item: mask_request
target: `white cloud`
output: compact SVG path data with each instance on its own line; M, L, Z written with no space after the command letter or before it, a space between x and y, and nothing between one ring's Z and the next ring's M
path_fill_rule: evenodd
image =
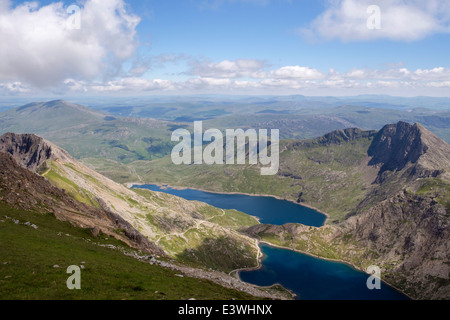
M448 68L438 67L436 68L422 70L424 69L418 69L410 76L414 79L419 80L446 80L450 79L450 69Z
M231 79L216 78L202 77L196 77L198 78L193 78L183 82L177 84L177 88L184 90L194 90L215 89L213 88L220 89L229 89L233 82Z
M427 83L428 88L429 87L440 88L450 88L450 81L443 81L439 82L433 82Z
M14 82L10 82L0 83L0 92L4 92L8 94L18 94L27 93L31 91L28 87L23 85L20 81L12 81Z
M13 80L31 84L36 87L42 88L60 84L66 79L92 79L105 76L120 69L122 62L131 57L137 47L135 28L140 21L138 17L127 12L125 3L121 0L87 0L80 11L81 23L79 30L69 28L67 22L70 16L65 6L60 2L39 7L36 2L26 2L13 8L8 1L0 0L0 41L2 48L0 52L0 80L6 81Z
M271 71L271 75L275 78L280 79L303 79L307 80L307 79L311 80L316 79L322 79L326 76L321 72L319 70L307 67L297 66L287 66L279 69Z
M308 28L299 29L300 34L311 39L323 39L328 40L339 39L345 42L384 39L407 41L416 41L436 33L450 33L450 1L429 0L425 1L419 0L404 1L400 0L330 0L325 11L312 22ZM368 7L375 4L380 8L380 29L374 29L368 28L368 20L373 18L374 12L367 11Z
M233 61L229 60L224 60L219 62L201 61L191 61L191 69L187 74L209 78L241 78L245 77L258 78L264 78L266 75L264 71L265 62L263 61L252 59L238 59Z
M90 86L89 90L96 92L134 92L157 91L161 91L173 89L173 84L170 80L157 79L149 80L149 79L133 77L129 77L114 81L109 81L105 83L99 84L95 84Z

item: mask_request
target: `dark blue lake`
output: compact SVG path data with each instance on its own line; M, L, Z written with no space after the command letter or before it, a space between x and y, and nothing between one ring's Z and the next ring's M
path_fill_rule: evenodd
M407 300L406 296L382 282L381 290L368 290L366 283L369 276L365 273L357 270L344 263L334 262L317 258L291 250L273 247L265 244L260 244L261 249L264 255L260 269L251 271L240 271L239 275L243 281L261 286L268 286L278 283L295 293L298 299L307 300ZM156 185L141 185L133 188L142 188L172 194L190 200L201 201L222 209L234 209L260 218L261 223L281 225L287 223L300 223L306 225L319 227L323 225L326 218L323 214L295 203L270 197L254 196L235 194L221 194L189 189L180 190L169 188L162 188Z
M143 188L155 191L163 192L178 196L190 200L195 200L207 203L215 207L225 209L234 209L248 214L253 216L257 216L262 224L282 225L286 223L298 223L310 226L319 227L323 225L326 219L325 215L314 210L289 201L281 200L273 197L259 196L251 196L239 194L219 194L190 189L179 190L170 188L162 188L156 185L144 185L140 186L133 186L136 188Z
M239 273L241 280L261 286L269 286L275 283L279 283L296 294L298 299L305 300L404 300L409 299L401 293L384 283L381 283L381 290L369 290L366 284L368 277L366 273L358 271L346 264L320 259L290 250L273 247L262 243L260 246L264 255L261 268L253 271L242 271Z

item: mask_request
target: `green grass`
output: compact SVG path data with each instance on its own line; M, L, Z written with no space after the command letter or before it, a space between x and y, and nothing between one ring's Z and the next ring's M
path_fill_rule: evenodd
M185 250L177 255L180 260L196 264L200 264L212 269L223 270L228 273L236 269L247 268L256 266L255 249L247 244L242 243L240 244L233 239L225 237L220 237L213 239L202 239L201 243L198 247ZM223 255L217 254L211 254L211 252L215 252L220 251L227 254L228 257L232 257L225 260L223 259ZM188 233L187 237L192 236L192 232L190 236ZM239 260L239 264L235 262Z
M250 227L254 225L259 224L259 222L256 218L235 210L225 210L225 216L217 216L209 220L214 223L216 223L221 226L231 228L237 230Z
M420 187L416 190L416 195L424 195L422 196L430 195L434 196L435 200L446 208L447 212L450 212L450 184L442 179L432 178L428 178L426 179L421 179L420 183Z
M56 166L49 160L46 165L48 169L42 175L49 180L52 184L61 189L64 189L70 196L76 200L95 207L99 208L100 206L91 192L88 191L77 186L74 182L60 174Z
M193 298L198 299L253 299L252 296L222 287L209 281L186 277L182 278L175 276L176 272L155 265L151 265L123 255L120 251L98 246L103 245L126 246L115 239L102 237L94 238L89 231L73 227L69 223L58 221L50 214L42 215L9 208L1 205L0 213L0 299L55 299L59 300L86 299L131 299L172 300ZM81 290L68 290L66 286L67 279L70 275L65 273L68 266L82 264L86 267L81 270ZM25 225L27 221L38 226L37 230ZM16 224L4 215L21 221ZM53 268L54 264L61 268Z

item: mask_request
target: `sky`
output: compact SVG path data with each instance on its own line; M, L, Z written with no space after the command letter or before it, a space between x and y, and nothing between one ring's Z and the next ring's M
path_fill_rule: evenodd
M132 0L36 1L31 2L0 0L0 97L100 95L118 96L216 94L257 95L277 95L300 94L308 96L347 96L365 94L379 94L401 96L450 96L450 0L161 0L142 1Z

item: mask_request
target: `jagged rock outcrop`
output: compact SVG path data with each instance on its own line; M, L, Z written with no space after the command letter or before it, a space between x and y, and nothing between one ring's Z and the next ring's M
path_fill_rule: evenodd
M50 159L55 160L60 159L64 161L73 160L71 156L66 152L53 144L42 138L33 134L22 134L6 133L0 137L0 152L7 152L15 159L18 164L25 168L34 172L46 161Z

